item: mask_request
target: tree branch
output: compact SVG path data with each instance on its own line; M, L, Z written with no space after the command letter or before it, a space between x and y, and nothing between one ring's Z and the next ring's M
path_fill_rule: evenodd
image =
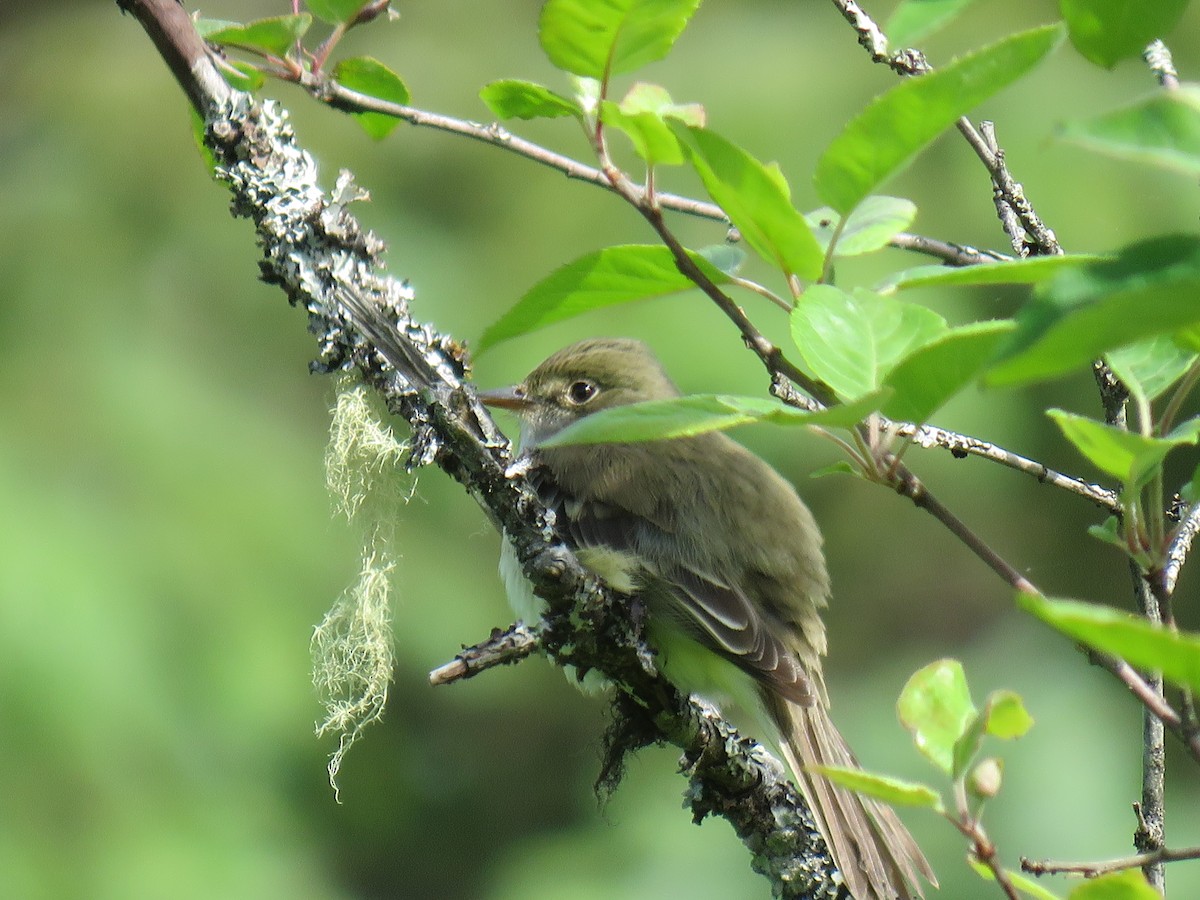
M193 104L207 117L205 140L218 159L218 174L233 192L233 212L253 219L264 256L260 264L262 279L280 286L293 304L304 306L320 347L317 372L356 366L364 380L378 390L391 410L407 419L413 431L412 466L434 462L463 485L512 543L534 589L550 607L541 627L540 648L561 665L600 670L617 686L617 696L637 699L617 706L626 722L635 708L652 728L621 728L609 751L612 759L647 742L667 740L685 751L689 802L697 819L713 813L729 819L754 856L753 867L771 877L777 896L835 899L842 883L804 801L774 761L715 714L679 694L656 674L624 601L587 573L553 528L553 517L518 473L508 473L509 446L465 382L467 364L460 346L409 315L410 290L397 280L380 274L383 245L358 225L345 206L359 196L345 172L331 197L320 191L312 158L297 146L283 111L227 88L182 7L174 0L119 0L153 38Z

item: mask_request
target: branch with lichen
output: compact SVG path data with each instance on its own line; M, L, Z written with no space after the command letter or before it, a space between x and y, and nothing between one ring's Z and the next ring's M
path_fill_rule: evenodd
M218 177L232 190L234 213L252 219L262 248L261 276L306 310L320 349L314 370L333 373L352 368L411 429L405 462L409 468L434 463L462 484L509 539L536 592L548 602L548 612L539 628L539 649L559 664L602 671L615 685L616 723L608 738L607 784L613 783L625 753L649 743L669 742L683 749L690 807L697 820L713 814L727 818L753 854L753 867L771 879L777 896L833 899L843 895L842 882L803 799L775 761L757 744L743 738L711 709L682 696L658 676L625 602L586 571L553 528L553 518L519 473L509 472L510 447L468 386L466 357L457 343L409 315L410 289L381 273L382 242L361 229L346 207L359 196L346 172L331 196L319 189L313 159L298 146L284 113L272 103L259 104L224 83L187 15L175 0L121 0L121 7L137 16L205 123L205 143L216 156Z

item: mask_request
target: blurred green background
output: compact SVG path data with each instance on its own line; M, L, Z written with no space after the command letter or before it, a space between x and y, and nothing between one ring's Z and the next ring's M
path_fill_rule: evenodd
M725 823L689 824L671 750L641 753L616 798L600 809L591 791L606 712L539 659L451 688L428 688L426 672L510 617L494 570L499 540L462 490L435 471L423 472L402 524L395 624L398 664L386 717L346 759L341 806L327 787L307 650L311 628L358 570L353 537L331 514L321 471L332 382L306 373L314 348L302 315L258 281L251 227L228 216L225 190L210 181L193 146L183 98L135 20L96 1L0 5L0 195L7 235L0 245L0 326L8 336L0 378L0 896L18 898L539 898L768 897ZM893 495L849 479L806 477L835 458L831 444L766 427L737 434L797 482L825 528L835 589L828 668L835 717L866 765L915 778L930 776L891 712L895 696L912 670L943 655L963 658L977 698L1001 686L1021 691L1038 725L1020 744L993 748L1007 759L1006 784L988 819L1006 862L1026 857L1095 858L1128 853L1139 786L1139 710L1113 682L1061 640L1016 612L1007 589L939 526ZM603 193L482 145L404 126L376 145L351 121L280 85L266 88L291 108L301 141L319 159L327 186L345 166L374 197L356 212L389 243L391 271L414 282L417 315L468 341L553 266L607 244L651 240L639 218ZM868 60L830 3L713 0L702 8L670 59L643 72L682 100L704 102L713 127L785 169L801 209L818 206L808 178L819 154L847 119L894 78ZM1064 47L1047 65L988 105L1014 172L1068 250L1105 250L1151 234L1195 229L1199 194L1186 179L1096 157L1052 140L1055 122L1110 109L1155 89L1146 69L1132 62L1102 73ZM1083 532L1099 515L1078 500L986 463L912 450L908 459L948 503L1047 592L1129 604L1129 576L1122 561ZM344 52L373 54L402 72L421 107L485 120L477 89L496 77L524 77L564 87L536 46L537 2L398 1L401 21L353 33ZM515 380L556 346L589 334L626 334L651 340L685 390L762 391L763 375L716 309L695 293L591 315L500 347L477 362L478 380L490 386ZM1005 250L982 166L952 134L887 188L919 204L918 232ZM1049 404L1096 413L1095 391L1087 374L1032 391L964 396L938 422L1087 475L1040 413ZM986 0L928 47L933 62L1055 15L1045 0ZM960 839L932 816L906 816L940 873L946 897L994 896L966 870ZM1200 841L1196 769L1171 747L1168 843ZM924 299L955 321L1012 311L1019 293L927 294ZM1194 7L1169 41L1185 79L1200 73L1200 11ZM211 0L204 14L240 20L287 11L283 0ZM582 157L583 140L563 122L517 125L517 132ZM839 272L847 285L918 261L893 250ZM1185 863L1168 873L1173 897L1200 896L1199 870ZM777 310L748 297L749 312L781 341L787 324ZM682 220L677 227L693 246L721 241L721 228ZM1179 613L1195 627L1196 577L1184 574ZM695 182L673 174L667 186L695 193Z

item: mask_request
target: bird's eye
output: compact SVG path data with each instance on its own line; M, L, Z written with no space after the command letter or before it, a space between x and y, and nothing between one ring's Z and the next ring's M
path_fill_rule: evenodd
M598 391L597 387L593 382L585 380L573 382L567 389L566 395L569 402L575 405L582 405L586 403L596 395Z

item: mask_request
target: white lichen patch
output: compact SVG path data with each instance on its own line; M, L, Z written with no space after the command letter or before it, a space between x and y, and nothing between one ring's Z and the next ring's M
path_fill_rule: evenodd
M340 595L312 636L313 682L325 710L325 719L316 725L317 736L336 735L339 743L329 760L329 782L338 796L337 776L345 755L367 726L383 717L393 668L392 599L390 576L398 558L393 537L402 505L410 499L416 481L405 473L403 463L408 448L381 421L371 403L367 389L347 376L341 383L332 415L330 442L326 457L326 477L337 515L344 515L361 534L362 560L358 579Z

